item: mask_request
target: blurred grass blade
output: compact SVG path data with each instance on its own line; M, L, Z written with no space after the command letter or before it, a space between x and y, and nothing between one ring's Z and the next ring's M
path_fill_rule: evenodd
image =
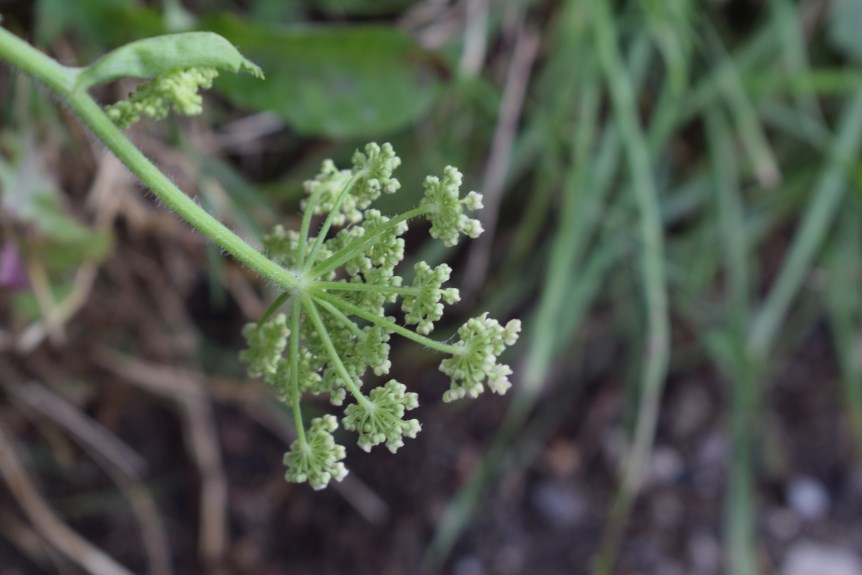
M618 37L611 6L608 0L598 0L593 6L595 49L609 89L614 117L622 140L634 194L640 217L640 230L642 253L642 272L648 331L645 344L646 350L641 382L641 400L632 447L626 461L621 491L612 509L604 539L594 573L611 573L622 527L627 520L633 500L640 486L646 463L652 448L660 400L669 363L670 330L664 268L664 242L658 196L646 137L641 128L633 86L619 54Z
M578 224L579 216L589 211L594 215L600 206L602 190L594 190L589 184L591 164L589 155L594 143L600 102L598 85L595 73L589 73L584 84L574 139L575 147L569 174L566 180L559 224L551 245L551 252L535 318L530 350L528 354L523 384L519 390L529 394L538 394L552 361L553 342L566 336L548 328L559 314L574 275L572 265L577 259L585 236L583 232L586 227ZM598 221L594 218L586 221Z
M862 138L862 89L847 103L838 123L839 130L825 167L811 194L811 198L798 231L793 240L790 250L766 299L756 316L748 338L748 352L756 357L766 357L784 321L790 305L798 292L806 275L832 224L846 189L848 171L851 163L858 155Z
M832 44L855 62L862 62L862 36L858 33L862 25L862 4L857 0L835 0L831 6L828 30L828 37Z
M741 79L739 70L733 65L733 61L728 55L721 39L711 25L707 25L709 44L725 65L721 65L716 72L720 90L733 117L737 132L751 162L754 173L763 187L770 188L777 184L781 177L776 160L762 128L758 115Z
M830 325L841 371L843 397L858 453L862 457L862 362L859 357L862 346L862 298L860 298L859 285L862 278L862 232L858 210L849 210L843 214L839 233L830 251L828 261L828 279L825 283Z
M753 575L757 572L756 561L753 497L753 476L751 457L756 400L755 382L748 372L746 362L741 361L743 345L748 322L750 284L747 229L739 184L739 170L734 153L733 142L727 123L720 110L712 110L706 115L707 137L712 165L721 167L713 172L718 208L720 243L723 247L725 267L727 271L726 296L729 313L725 323L725 347L713 353L723 352L715 360L716 364L724 367L725 374L731 385L731 431L732 453L726 498L725 543L728 571L742 575Z
M797 7L789 0L770 0L770 6L773 25L778 28L778 37L782 47L781 54L787 72L783 76L792 78L809 73L810 69L806 46L807 42L802 29L803 22L798 11L802 7ZM802 91L794 91L793 96L795 105L799 116L809 116L822 120L822 115L817 99Z

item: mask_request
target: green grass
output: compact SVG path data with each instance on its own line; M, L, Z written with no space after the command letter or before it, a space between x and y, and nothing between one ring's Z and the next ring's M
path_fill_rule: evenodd
M521 390L510 408L510 418L473 478L451 504L432 550L444 556L470 522L470 516L510 457L535 437L525 431L540 424L545 412L543 397L570 396L548 374L575 371L582 358L572 351L571 340L591 337L585 322L594 309L609 304L621 310L616 329L637 365L631 370L634 386L622 414L629 414L629 454L622 464L619 492L608 513L603 546L597 552L594 573L611 573L626 538L626 525L653 440L665 381L679 360L712 366L728 386L722 419L733 448L727 481L724 539L728 573L759 573L757 452L761 439L753 420L763 408L763 392L800 337L795 309L810 309L829 319L840 363L844 404L858 445L862 446L862 373L852 350L859 348L860 299L856 296L860 265L858 217L848 211L847 189L852 185L860 136L859 77L829 41L826 21L805 34L796 3L780 0L770 2L747 32L720 10L701 10L695 2L681 2L682 18L660 13L643 20L640 3L569 2L556 8L546 56L521 137L528 143L534 132L572 133L568 138L546 138L538 157L566 158L549 179L544 160L532 178L538 198L522 221L511 258L498 276L515 282L523 253L540 256L546 269L528 329ZM678 324L696 335L695 346L669 345L669 327ZM813 270L822 263L828 270L822 290L806 287ZM781 232L787 249L776 264L766 252ZM680 41L668 45L649 27L664 17L655 30L670 30ZM641 293L606 289L622 276ZM673 156L680 147L687 151L682 162ZM622 64L622 52L629 52L629 66Z

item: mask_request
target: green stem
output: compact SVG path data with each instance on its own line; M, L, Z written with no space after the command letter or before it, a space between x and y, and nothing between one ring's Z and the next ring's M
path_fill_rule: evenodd
M357 326L355 322L333 305L326 301L318 300L317 303L319 305L327 311L334 317L340 321L355 335L360 338L364 337L363 331Z
M106 145L129 170L163 202L187 222L241 262L256 271L265 278L292 292L296 291L303 282L297 273L283 268L270 260L213 217L179 189L117 128L93 99L85 92L72 89L77 74L76 70L62 66L4 29L0 27L0 60L4 60L40 81L64 100L86 126Z
M299 366L300 318L302 306L299 298L294 298L292 303L291 320L291 330L289 356L289 371L290 369L289 391L291 399L291 405L298 438L303 449L308 446L307 442L301 412L298 376Z
M66 100L71 96L79 71L75 69L63 66L34 48L27 43L0 26L0 58L38 79L54 92Z
M306 269L313 265L318 253L322 246L336 216L339 212L341 206L350 192L359 180L367 174L364 170L357 173L353 174L339 194L320 229L307 259L303 264L303 269Z
M314 281L314 287L328 291L348 291L371 292L404 295L413 295L418 294L419 290L417 288L372 284L345 282Z
M363 395L343 364L324 324L320 316L313 299L307 296L303 296L302 303L308 313L311 320L314 325L331 361L341 376L348 390L363 407L367 408L371 408L371 402Z
M298 254L298 258L297 262L300 269L303 269L305 262L305 255L307 246L311 220L313 216L314 209L316 201L319 197L319 194L312 194L309 198L304 209L304 210L299 239Z
M397 324L393 321L389 321L349 303L338 297L316 289L311 289L312 296L322 301L326 301L343 310L400 335L405 338L410 339L420 344L443 353L454 355L460 355L464 350L460 347L440 342L415 333Z
M283 292L277 299L272 302L258 321L259 324L263 324L288 300L291 295L289 292Z
M385 233L405 221L428 213L428 210L424 208L416 208L389 220L385 225L377 229L373 232L362 237L359 241L352 243L336 252L312 269L310 276L316 278L321 277L336 269L364 252L365 248Z

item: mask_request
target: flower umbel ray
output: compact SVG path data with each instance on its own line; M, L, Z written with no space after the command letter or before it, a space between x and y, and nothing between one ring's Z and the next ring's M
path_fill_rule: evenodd
M478 221L465 213L482 207L481 195L473 191L461 197L462 176L455 167L446 167L441 177L427 177L424 196L417 208L389 218L372 206L381 195L397 192L401 186L392 173L401 163L391 145L370 144L354 154L351 168L340 169L330 160L325 161L318 175L304 185L307 196L299 232L277 227L263 239L267 258L302 277L298 287L279 296L259 322L247 325L243 331L248 347L241 355L253 377L263 377L292 408L298 435L285 457L288 481L309 483L315 490L325 487L331 479L341 480L347 472L342 462L346 451L334 440L339 421L334 414L314 419L306 429L300 406L304 394L325 396L335 407L350 399L341 419L342 428L358 433L358 446L367 451L382 443L393 453L403 446L404 438L415 438L422 426L416 419L405 419L405 413L418 406L418 395L393 379L370 390L363 389L365 375L369 370L379 377L390 373L390 336L398 335L445 354L439 370L451 378L451 385L442 395L444 401L477 396L486 388L502 395L510 386L511 368L498 360L503 352L518 340L520 322L514 319L503 325L483 314L468 321L458 331L460 340L451 344L430 338L447 305L459 301L458 289L446 285L453 270L445 263L433 268L424 262L415 264L413 284L405 285L397 269L405 254L404 236L410 220L423 217L430 223L429 235L453 246L464 236L477 237L482 231ZM393 307L400 304L404 326L390 315ZM315 215L324 218L315 234L312 224ZM290 300L289 316L277 311Z

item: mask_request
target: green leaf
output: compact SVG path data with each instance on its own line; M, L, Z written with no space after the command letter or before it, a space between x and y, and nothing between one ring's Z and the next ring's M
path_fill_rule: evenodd
M344 16L377 16L395 14L411 5L409 0L312 0L312 4L317 8L328 14Z
M110 82L120 78L131 77L146 79L156 77L171 72L193 68L212 68L234 72L244 70L258 77L262 76L260 69L254 64L242 56L238 50L226 39L212 32L188 32L154 37L127 44L107 54L80 71L75 89L86 89L94 85Z
M309 28L276 28L253 25L225 16L208 21L206 27L225 36L261 65L267 75L267 81L250 88L246 82L230 77L219 79L216 84L233 102L252 109L274 111L300 133L338 138L360 137L387 134L411 124L428 111L438 94L439 80L432 55L425 51L406 35L395 29L376 26Z
M158 11L143 6L135 0L38 0L36 4L35 25L37 37L40 43L50 44L66 33L72 32L80 39L95 45L100 49L117 46L130 40L164 33L163 21Z

